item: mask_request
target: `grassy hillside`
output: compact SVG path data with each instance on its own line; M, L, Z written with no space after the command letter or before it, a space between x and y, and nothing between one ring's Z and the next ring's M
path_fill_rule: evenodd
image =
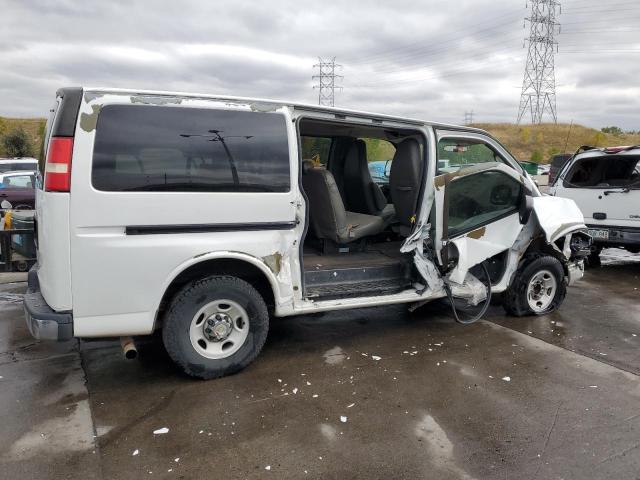
M480 123L472 125L488 131L497 138L520 160L531 160L541 163L547 163L553 154L565 152L573 152L581 145L603 146L630 145L640 144L640 135L620 135L606 134L598 130L574 124L569 134L570 125L566 124L519 125L509 124L488 124ZM17 119L0 117L0 156L6 155L1 139L6 134L18 127L22 127L28 134L32 144L32 153L36 157L40 150L45 123L45 119ZM384 142L368 142L369 158L384 160L393 156L393 150Z
M474 124L473 126L486 130L500 140L518 160L531 160L541 163L547 163L554 154L566 152L572 154L580 145L601 146L634 145L640 144L640 135L619 135L605 134L598 130L574 124L569 133L570 125L565 124L517 125L511 124Z
M4 136L17 128L22 128L27 134L31 142L31 154L38 157L43 139L46 120L38 118L32 119L21 119L0 117L0 157L7 155L2 140Z

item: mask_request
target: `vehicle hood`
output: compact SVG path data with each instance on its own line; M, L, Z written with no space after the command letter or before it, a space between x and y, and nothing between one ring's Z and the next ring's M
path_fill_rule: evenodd
M545 195L540 197L533 197L533 210L537 218L539 224L545 234L547 242L551 243L564 236L572 232L586 228L584 221L584 217L577 205L573 200L565 198Z

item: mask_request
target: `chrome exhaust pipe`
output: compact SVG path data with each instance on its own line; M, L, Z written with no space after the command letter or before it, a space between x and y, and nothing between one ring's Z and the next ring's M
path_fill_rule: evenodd
M123 352L124 358L130 360L137 358L138 353L133 337L121 337L120 339Z

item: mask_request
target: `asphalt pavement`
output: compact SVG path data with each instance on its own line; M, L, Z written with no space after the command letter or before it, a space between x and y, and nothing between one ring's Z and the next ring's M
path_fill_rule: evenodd
M124 361L118 341L34 343L24 325L21 300L26 284L19 282L0 285L0 479L278 478L369 479L425 478L434 479L640 479L640 256L606 251L601 268L588 271L583 282L570 289L561 310L551 315L521 319L506 317L500 307L491 307L484 320L470 326L456 324L444 304L430 304L410 314L401 306L348 311L274 320L263 352L253 365L237 375L207 382L190 379L173 366L157 338L140 341L140 360Z

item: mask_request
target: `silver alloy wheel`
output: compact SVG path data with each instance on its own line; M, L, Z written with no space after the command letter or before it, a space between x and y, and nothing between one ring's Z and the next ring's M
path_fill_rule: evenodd
M210 359L221 359L229 357L241 348L247 338L249 330L249 318L245 309L236 302L226 299L220 299L211 302L202 307L195 315L192 320L189 333L192 346L200 355Z
M539 270L530 280L527 289L527 301L530 308L537 313L541 313L547 310L553 301L557 290L557 281L553 273L548 270Z

